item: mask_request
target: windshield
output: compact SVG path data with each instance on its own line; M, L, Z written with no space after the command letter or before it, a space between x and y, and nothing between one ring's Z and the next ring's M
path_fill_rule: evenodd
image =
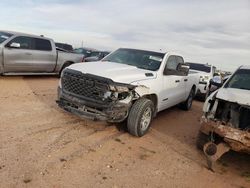
M95 57L99 56L100 52L91 52L90 58L91 57Z
M225 87L226 88L232 88L241 89L250 90L250 69L240 69L235 72L235 73L226 84Z
M102 61L109 61L122 64L126 64L137 67L138 68L150 70L154 71L158 70L160 66L165 54L163 53L154 52L148 51L139 50L131 49L126 49L122 48L117 50L108 56L103 59Z
M74 49L74 52L78 54L83 54L85 58L86 57L89 57L91 53L92 52L83 48L76 48L78 49Z
M0 32L0 44L12 36L12 34L4 32Z
M210 73L211 69L211 66L205 65L205 64L191 63L187 63L190 67L190 69L195 70L202 71L203 72Z

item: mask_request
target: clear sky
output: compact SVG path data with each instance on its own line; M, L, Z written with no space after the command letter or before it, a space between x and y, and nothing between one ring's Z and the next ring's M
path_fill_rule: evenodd
M42 34L57 41L69 43L76 47L83 45L88 47L92 47L105 50L113 50L120 47L127 47L148 49L152 50L175 51L182 54L186 61L215 64L218 68L226 70L235 70L239 65L246 64L250 64L250 0L144 0L37 0L1 0L0 5L1 9L0 14L0 29L26 32L36 34Z

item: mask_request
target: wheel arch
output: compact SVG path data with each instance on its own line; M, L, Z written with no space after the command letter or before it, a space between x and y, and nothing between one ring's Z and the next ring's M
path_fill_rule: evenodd
M59 78L61 74L63 70L63 69L75 63L72 61L67 61L65 62L61 65L61 66L59 70Z
M152 101L154 105L154 114L155 116L158 110L158 96L155 94L147 94L141 97L146 98Z

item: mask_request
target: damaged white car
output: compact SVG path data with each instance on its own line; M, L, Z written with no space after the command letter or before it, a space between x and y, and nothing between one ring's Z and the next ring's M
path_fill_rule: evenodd
M96 120L105 120L109 122L122 122L127 119L127 126L128 130L131 134L139 137L144 135L149 129L152 119L158 112L175 105L180 104L186 111L191 108L193 98L196 94L199 78L196 74L188 75L189 67L185 65L182 57L174 53L166 53L149 51L123 48L120 48L104 58L103 61L80 64L75 64L67 68L63 71L58 90L58 98L57 102L60 107L72 113L84 118L90 118Z
M244 152L250 154L250 66L241 66L223 85L221 88L211 94L207 99L205 103L203 108L204 114L201 124L202 125L198 136L197 143L198 148L203 150L206 156L207 156L209 168L213 169L213 165L215 161L221 157L222 155L230 150L233 150L239 152ZM218 83L214 83L214 84L218 86Z

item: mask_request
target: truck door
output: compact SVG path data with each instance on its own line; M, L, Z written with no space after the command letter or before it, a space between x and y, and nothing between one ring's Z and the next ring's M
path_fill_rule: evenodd
M36 72L53 72L55 68L57 59L57 53L54 49L53 51L52 45L50 40L38 38L33 38L34 49L32 53L33 55L33 62L34 60L33 70Z
M176 56L172 56L169 56L168 60L167 60L163 74L163 85L162 87L163 89L161 94L160 97L161 102L160 103L159 110L162 110L175 105L181 102L182 102L185 97L185 88L184 77L179 74L177 68L178 68L178 64Z
M32 39L29 37L22 36L18 36L10 41L9 43L5 45L3 52L4 68L5 72L28 72L30 67L33 63L32 54Z

